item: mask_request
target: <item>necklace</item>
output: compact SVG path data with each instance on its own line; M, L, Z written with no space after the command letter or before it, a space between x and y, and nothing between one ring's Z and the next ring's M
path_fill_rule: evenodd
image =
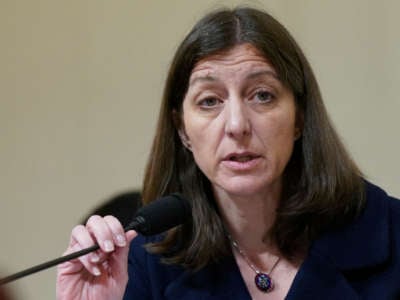
M280 256L278 258L272 267L270 271L266 273L262 272L257 268L254 265L247 256L239 247L238 243L234 240L232 239L230 235L228 235L228 237L231 242L233 246L244 259L248 265L256 274L254 280L256 287L261 291L265 293L270 292L273 288L273 283L272 279L270 275L280 260Z

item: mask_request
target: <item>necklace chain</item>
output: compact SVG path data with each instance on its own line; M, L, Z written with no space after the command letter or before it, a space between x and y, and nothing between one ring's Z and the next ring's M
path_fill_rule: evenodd
M244 252L239 246L237 242L234 240L232 238L229 234L228 236L229 240L230 240L232 245L244 259L250 268L257 274L260 274L264 272L262 272L252 263L248 257ZM265 273L270 275L280 260L280 257L278 257L274 264L271 268L269 272Z

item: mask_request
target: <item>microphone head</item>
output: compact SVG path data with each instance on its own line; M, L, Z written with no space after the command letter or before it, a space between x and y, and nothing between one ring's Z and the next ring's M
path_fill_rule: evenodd
M143 235L154 235L163 232L186 222L191 216L191 208L188 201L178 194L173 194L161 198L139 209L136 214L135 219L138 223L135 229Z

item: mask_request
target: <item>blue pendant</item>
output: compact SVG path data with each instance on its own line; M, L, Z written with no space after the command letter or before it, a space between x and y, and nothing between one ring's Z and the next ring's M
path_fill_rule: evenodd
M261 291L266 293L272 290L273 287L271 277L264 273L259 272L255 277L255 283L258 289Z

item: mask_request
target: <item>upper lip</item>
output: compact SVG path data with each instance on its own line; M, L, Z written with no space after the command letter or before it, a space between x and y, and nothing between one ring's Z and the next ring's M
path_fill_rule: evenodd
M234 152L230 153L223 158L223 160L231 160L233 158L248 157L257 158L261 156L261 155L258 154L253 152L245 151L247 152Z

